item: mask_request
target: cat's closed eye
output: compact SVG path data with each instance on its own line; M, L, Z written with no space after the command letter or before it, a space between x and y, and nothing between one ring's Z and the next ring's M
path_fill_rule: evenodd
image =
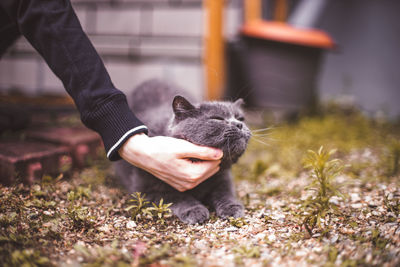
M244 121L246 119L244 117L240 116L235 118L240 121Z
M211 116L210 119L217 120L222 120L220 121L226 120L222 117L218 116Z

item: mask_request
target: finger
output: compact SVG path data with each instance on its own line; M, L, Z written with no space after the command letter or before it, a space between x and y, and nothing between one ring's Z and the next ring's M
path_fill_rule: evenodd
M215 174L220 170L220 167L218 166L215 168L211 169L209 173L208 173L203 177L198 182L195 186L197 186L211 177Z
M186 146L184 150L180 152L178 152L178 156L182 158L194 158L209 161L222 159L223 154L222 150L215 148L196 145L189 142L187 142L187 143L191 144Z
M155 176L162 181L166 183L177 190L181 192L185 191L185 183L178 178L180 177L171 177L169 172L157 171L150 169L143 169Z
M162 182L163 181L172 187L181 192L183 192L187 190L187 184L186 186L185 182L179 181L181 182L175 182L180 180L176 179L175 181L174 179L170 180L172 179L163 179L161 178Z
M188 167L195 178L193 180L193 178L188 181L190 185L194 187L210 177L218 171L219 169L220 160L216 161L208 161L191 163Z

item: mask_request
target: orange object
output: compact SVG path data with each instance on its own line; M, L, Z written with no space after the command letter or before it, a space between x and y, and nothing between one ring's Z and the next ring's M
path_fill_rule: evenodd
M275 2L274 19L275 21L279 21L283 22L286 21L288 11L287 0L276 0Z
M204 57L206 81L206 98L209 100L215 100L220 99L223 95L224 82L225 78L224 73L224 50L223 27L223 12L224 0L205 0L205 6L207 14L207 30L205 38L205 52Z
M244 2L245 6L244 10L245 12L245 23L254 21L261 20L262 14L262 5L261 0L247 0Z
M329 49L334 48L335 44L329 35L321 30L296 28L288 24L280 22L254 21L246 24L242 27L241 32L246 36L265 39L268 40L280 42L300 45L320 48Z

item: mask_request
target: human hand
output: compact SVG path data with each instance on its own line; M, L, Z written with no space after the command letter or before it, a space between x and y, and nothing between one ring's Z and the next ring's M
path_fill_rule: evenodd
M170 185L181 192L194 188L199 184L219 171L219 166L223 153L220 149L205 147L196 145L182 139L162 136L150 137L144 134L138 134L129 138L122 147L118 151L121 157L135 166L143 169ZM200 159L201 161L192 162L190 158Z

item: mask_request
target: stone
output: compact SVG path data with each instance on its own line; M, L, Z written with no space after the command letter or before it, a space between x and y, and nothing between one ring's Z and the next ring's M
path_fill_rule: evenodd
M67 148L63 146L57 146L46 143L31 141L9 140L0 140L0 182L7 185L12 183L17 177L21 178L23 183L32 184L34 180L38 180L45 174L54 175L58 175L61 169L65 169L63 165L69 159L69 153Z
M81 168L85 167L90 159L98 158L100 151L98 150L102 148L100 136L96 133L82 126L76 127L62 127L44 128L32 129L27 132L27 139L42 141L58 145L66 146L72 158L74 167Z

